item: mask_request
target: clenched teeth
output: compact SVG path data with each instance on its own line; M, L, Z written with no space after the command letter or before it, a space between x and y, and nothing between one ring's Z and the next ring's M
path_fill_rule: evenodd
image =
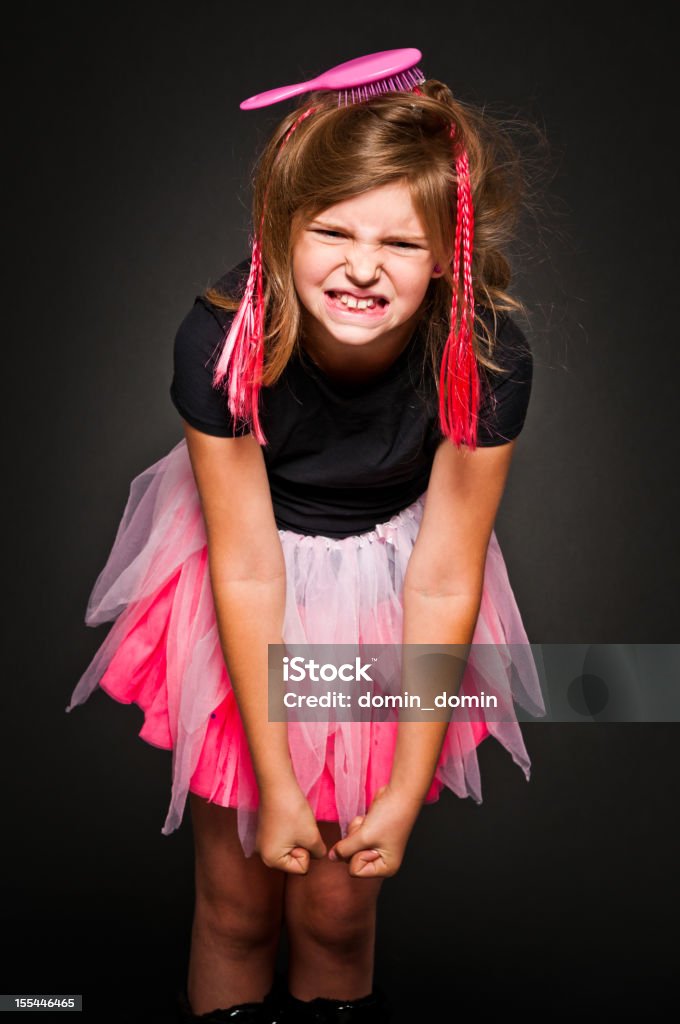
M386 300L380 299L377 300L372 297L365 299L358 299L354 296L347 293L342 293L334 291L330 295L339 300L342 304L354 309L355 308L361 309L374 308L378 303L382 305L386 305Z

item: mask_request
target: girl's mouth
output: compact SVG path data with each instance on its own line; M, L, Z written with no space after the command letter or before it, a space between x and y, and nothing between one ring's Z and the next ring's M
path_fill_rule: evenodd
M360 299L345 292L331 290L324 293L326 303L333 311L345 314L349 317L356 317L378 319L384 315L390 302L380 297Z

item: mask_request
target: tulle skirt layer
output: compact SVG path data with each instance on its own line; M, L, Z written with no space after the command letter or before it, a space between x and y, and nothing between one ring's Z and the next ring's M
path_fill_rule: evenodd
M183 439L170 452L134 479L110 555L90 595L85 618L87 625L114 624L75 688L67 712L85 701L98 686L117 701L137 704L145 714L140 737L151 745L172 751L172 784L170 804L162 832L168 835L181 824L189 791L225 807L237 808L240 840L246 856L252 853L257 819L258 791L245 734L219 640L209 576L206 531L186 444ZM417 501L368 533L337 539L278 530L286 563L286 604L283 634L284 644L402 644L402 585L424 508L425 493ZM481 804L481 784L476 748L487 735L495 736L529 780L530 762L513 709L513 699L532 714L544 714L539 679L497 539L493 532L487 554L482 602L472 644L513 645L513 652L526 652L509 665L500 658L494 672L494 689L505 713L458 719L454 710L426 802L435 802L444 786ZM366 812L377 789L389 781L398 725L395 721L289 721L289 748L295 775L318 820L339 821L343 835L353 817Z

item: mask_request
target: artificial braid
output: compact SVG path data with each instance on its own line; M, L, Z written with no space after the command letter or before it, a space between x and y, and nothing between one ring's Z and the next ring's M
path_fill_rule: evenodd
M472 280L472 263L474 228L474 219L468 155L462 147L456 159L456 226L454 246L451 324L442 357L439 394L439 415L442 432L457 445L464 443L474 449L477 442L477 423L479 403L479 377L473 345L474 299ZM462 252L462 300L459 325L458 310L461 269L461 248ZM450 131L451 139L455 140L456 126L452 125Z
M226 380L229 410L234 420L244 420L251 424L258 443L263 446L267 444L259 417L259 399L264 359L264 298L262 256L262 240L268 191L267 186L263 203L263 209L258 232L253 239L250 272L241 302L234 317L213 373L213 385L223 390ZM318 108L310 107L299 116L282 140L279 152L299 125Z

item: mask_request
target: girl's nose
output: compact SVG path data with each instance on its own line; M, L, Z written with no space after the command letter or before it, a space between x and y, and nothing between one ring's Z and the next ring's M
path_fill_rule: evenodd
M359 282L372 282L379 276L381 268L381 261L380 252L373 246L364 246L355 244L350 247L346 257L346 271L348 276Z

